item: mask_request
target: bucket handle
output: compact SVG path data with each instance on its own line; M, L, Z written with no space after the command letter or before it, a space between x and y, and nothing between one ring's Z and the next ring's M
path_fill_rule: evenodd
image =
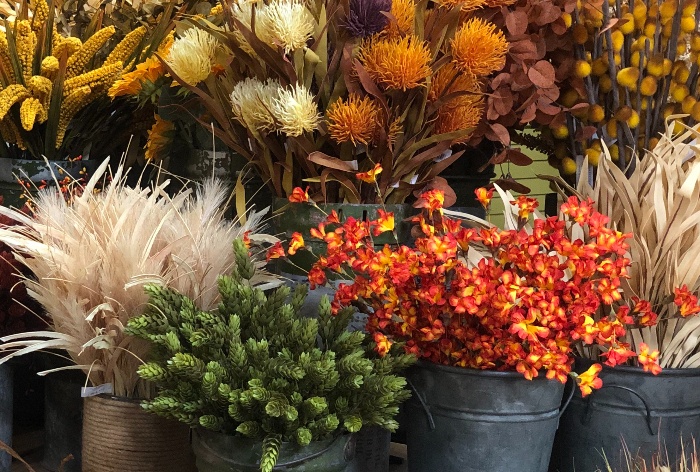
M411 380L406 379L408 385L411 389L419 401L425 412L428 420L430 430L435 430L436 428L435 424L434 419L426 402L420 394L416 388L410 381Z
M562 404L559 410L559 415L558 413L557 419L561 419L561 415L562 416L572 400L576 389L576 384L575 380L571 377L569 377L566 382L565 386L571 384L571 390L568 395L566 399Z
M588 398L584 415L583 422L584 424L589 422L592 415L592 412L590 407L593 399L593 394L606 388L617 388L629 392L638 398L643 403L646 414L646 422L649 432L652 436L656 435L651 423L652 422L651 411L649 404L643 395L642 395L631 388L619 385L611 384L613 385L604 385L599 389L592 392Z

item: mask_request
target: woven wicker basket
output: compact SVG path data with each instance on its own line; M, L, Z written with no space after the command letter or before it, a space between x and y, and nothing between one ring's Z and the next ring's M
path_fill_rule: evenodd
M100 395L86 398L84 402L82 468L82 472L192 472L196 470L190 443L190 431L186 425L171 421L146 412L140 406L138 401L134 400Z

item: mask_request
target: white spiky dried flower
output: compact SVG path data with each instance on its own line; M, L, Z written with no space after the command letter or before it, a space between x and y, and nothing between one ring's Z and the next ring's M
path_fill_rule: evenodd
M286 53L302 48L312 36L317 26L313 16L304 3L294 0L273 0L267 5L261 4L256 11L256 20L255 33L262 41L273 47L279 46L283 47Z
M277 130L275 118L272 113L274 102L278 97L279 93L282 89L278 81L273 79L268 78L265 83L255 78L247 78L235 85L231 94L230 98L234 115L238 121L250 130L254 132L263 131L271 132Z
M166 61L176 75L187 84L192 86L196 85L207 78L210 73L215 61L216 54L219 44L215 37L200 28L194 27L185 31L179 39L175 40L170 50Z
M314 100L313 96L307 88L300 84L296 84L295 86L289 89L281 89L278 96L273 103L272 112L279 125L279 131L293 137L299 136L305 132L309 132L315 130L319 124L320 118L317 105Z

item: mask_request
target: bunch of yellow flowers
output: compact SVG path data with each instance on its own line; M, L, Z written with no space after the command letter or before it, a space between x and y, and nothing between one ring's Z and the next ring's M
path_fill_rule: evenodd
M698 100L698 67L700 63L700 34L697 30L696 18L698 9L698 0L665 0L661 2L639 1L629 3L618 0L601 1L591 0L580 0L573 17L572 34L576 53L575 76L570 89L563 92L560 102L571 109L571 115L565 124L560 123L550 130L555 141L556 163L564 175L573 175L585 156L593 166L597 166L604 142L609 148L612 158L622 168L626 167L634 152L652 150L656 144L668 118L673 116L676 132L700 120L700 104Z
M96 55L115 33L115 28L111 26L99 29L85 41L75 37L65 37L58 33L53 17L46 0L35 0L25 18L17 17L0 35L0 133L4 141L35 158L43 156L61 158L77 156L64 156L57 152L62 146L71 122L81 110L107 94L108 90L121 75L125 65L133 65L146 36L147 28L139 27L127 35L114 47L101 64L94 65Z

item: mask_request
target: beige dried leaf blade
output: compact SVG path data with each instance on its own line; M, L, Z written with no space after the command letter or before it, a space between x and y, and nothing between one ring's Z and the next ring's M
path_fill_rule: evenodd
M660 361L661 367L686 367L697 364L700 351L700 323L695 318L681 319L672 301L674 288L685 285L696 294L700 287L700 264L696 263L700 248L700 160L698 149L690 142L700 136L700 124L674 136L672 127L661 136L658 145L641 158L635 157L629 178L612 163L609 151L605 148L599 164L596 183L592 188L583 177L576 189L583 195L597 202L597 209L610 217L612 227L622 232L633 233L628 256L632 262L628 280L623 281L623 302L631 303L632 295L649 300L660 317L656 327L631 330L627 339L635 349L643 342L661 351Z

